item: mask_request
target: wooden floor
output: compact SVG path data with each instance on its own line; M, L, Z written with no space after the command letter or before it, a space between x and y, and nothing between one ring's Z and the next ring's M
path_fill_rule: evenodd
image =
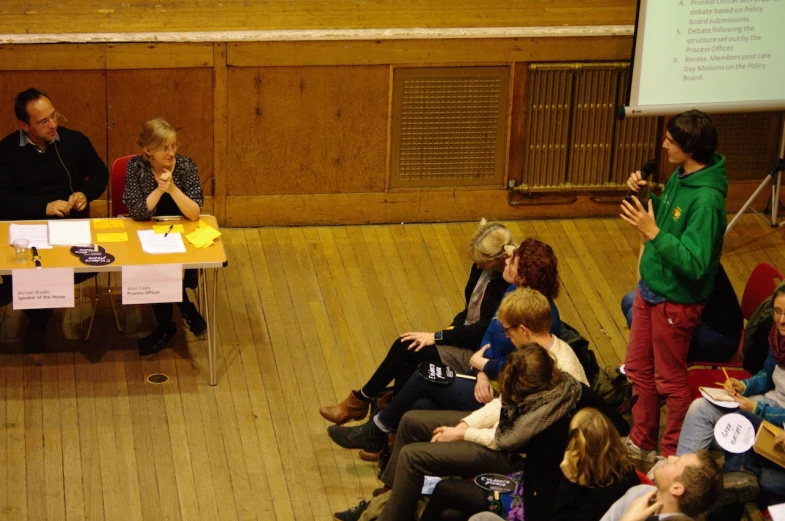
M20 312L8 311L0 332L0 518L4 520L329 520L332 512L353 506L376 487L375 467L329 441L318 407L341 399L368 378L396 335L407 330L437 330L463 307L462 294L470 263L464 252L476 223L299 228L225 229L223 234L230 262L218 280L218 387L207 385L206 342L180 330L174 347L141 362L135 351L135 340L150 330L153 319L148 305L127 308L127 334L116 332L108 304L101 305L91 341L78 341L78 311L58 312L50 325L47 350L42 354L23 354L20 338L27 325ZM563 318L590 339L602 365L615 365L623 358L628 332L618 304L623 294L634 288L638 236L619 218L507 222L517 240L530 235L552 244L559 258L562 290L557 302ZM762 218L747 215L728 236L723 260L738 294L754 265L765 261L785 269L785 230L771 230ZM164 385L147 384L144 377L158 371L172 378Z

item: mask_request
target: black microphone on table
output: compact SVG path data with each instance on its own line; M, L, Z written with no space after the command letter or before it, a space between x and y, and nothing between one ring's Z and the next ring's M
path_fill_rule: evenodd
M639 186L639 192L636 192L630 189L623 199L633 205L632 196L635 195L644 207L647 205L649 197L649 191L647 185ZM657 163L655 159L649 159L640 170L641 179L645 181L656 171Z

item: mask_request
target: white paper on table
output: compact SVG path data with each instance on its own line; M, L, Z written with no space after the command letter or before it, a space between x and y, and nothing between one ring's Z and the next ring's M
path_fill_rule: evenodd
M61 245L64 246L80 246L92 244L91 226L89 220L78 220L64 219L62 220L52 220L48 221L48 230L49 244L55 246Z
M165 238L164 234L157 234L152 230L139 230L138 234L142 249L146 252L151 254L168 253L185 253L186 249L182 237L181 233L169 233Z
M135 265L122 267L122 304L161 303L182 302L183 280L182 264L156 264L154 265Z
M74 308L74 273L73 268L42 268L40 269L24 269L12 270L13 309L35 309L58 308Z
M785 503L779 503L781 504L772 505L768 506L768 511L772 520L773 521L785 521Z
M13 245L14 240L22 238L29 240L29 248L34 246L38 249L52 249L48 242L48 228L46 224L30 225L23 225L12 223L9 226L9 244Z

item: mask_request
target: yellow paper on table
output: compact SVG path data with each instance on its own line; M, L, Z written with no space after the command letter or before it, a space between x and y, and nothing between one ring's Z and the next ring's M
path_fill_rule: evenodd
M92 221L92 224L95 229L104 229L125 228L125 219L97 219Z
M221 235L219 231L200 220L197 229L186 236L186 237L195 247L200 248L209 246L213 244L215 239Z
M175 233L184 233L184 229L182 224L168 225L162 224L164 225L153 225L153 229L156 234ZM171 225L171 229L169 229Z
M97 243L116 242L128 242L128 237L126 232L116 233L101 233L97 234Z

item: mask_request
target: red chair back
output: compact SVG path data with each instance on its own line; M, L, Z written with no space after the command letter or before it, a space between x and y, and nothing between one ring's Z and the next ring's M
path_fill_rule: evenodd
M744 319L748 320L752 314L763 301L772 294L778 285L784 278L782 274L774 267L766 263L761 263L756 266L751 274L745 287L740 305Z
M128 214L128 210L125 206L122 199L125 187L126 171L126 167L129 160L136 155L128 155L116 159L113 163L111 169L111 179L110 194L111 206L110 215L115 218L119 215Z

